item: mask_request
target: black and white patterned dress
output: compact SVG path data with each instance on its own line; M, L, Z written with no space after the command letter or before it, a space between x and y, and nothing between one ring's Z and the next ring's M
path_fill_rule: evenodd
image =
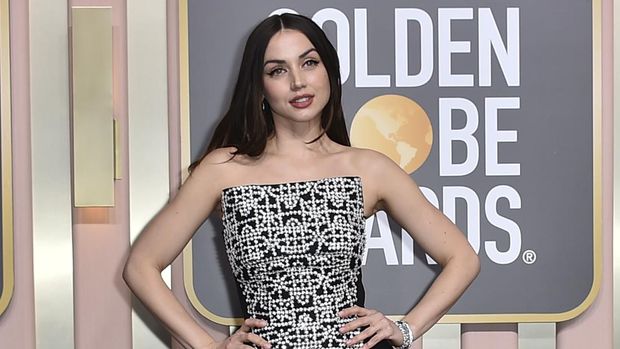
M364 294L361 278L362 255L365 245L365 224L361 178L354 175L313 180L273 184L252 184L230 187L222 190L222 204L225 246L230 264L241 291L246 308L246 316L267 320L269 326L253 331L271 343L273 349L288 348L305 349L328 348L348 348L344 343L360 331L341 334L338 329L353 318L341 319L336 313L355 304L362 305Z

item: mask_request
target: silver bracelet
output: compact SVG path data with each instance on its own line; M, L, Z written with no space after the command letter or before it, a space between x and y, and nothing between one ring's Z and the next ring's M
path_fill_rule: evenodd
M403 341L402 345L397 347L393 346L394 349L408 349L411 345L415 339L411 329L408 323L404 321L400 320L395 321L395 323L402 333L403 337Z

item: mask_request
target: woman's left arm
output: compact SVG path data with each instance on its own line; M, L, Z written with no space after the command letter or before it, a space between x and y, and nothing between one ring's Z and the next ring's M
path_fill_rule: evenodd
M372 199L376 202L375 209L384 210L401 225L430 256L442 266L442 270L423 297L403 319L410 325L414 336L418 338L435 324L459 298L478 274L480 267L478 257L459 228L454 224L425 198L417 185L406 172L385 156L375 152L367 181L375 195ZM348 324L345 331L364 326L371 326L355 338L361 340L372 337L366 347L371 347L380 339L388 339L396 346L402 345L403 335L394 324L376 311L359 307L354 307L343 311L342 316L358 315L358 319Z

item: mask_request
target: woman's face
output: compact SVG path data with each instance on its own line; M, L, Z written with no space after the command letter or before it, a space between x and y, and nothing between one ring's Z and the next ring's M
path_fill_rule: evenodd
M285 29L277 33L270 39L265 53L263 71L263 82L265 98L270 105L275 123L278 118L295 122L320 121L321 114L330 97L330 87L328 75L320 56L312 44L304 34L295 30Z

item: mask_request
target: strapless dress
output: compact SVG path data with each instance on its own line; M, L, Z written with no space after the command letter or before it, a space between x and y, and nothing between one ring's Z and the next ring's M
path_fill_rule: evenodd
M267 320L268 324L265 328L256 328L252 331L270 342L274 349L360 348L362 344L351 347L346 346L345 341L360 333L360 329L344 334L338 332L339 328L355 318L339 318L338 311L357 304L363 306L364 290L361 277L362 257L365 246L365 221L361 178L356 176L341 176L313 180L271 184L250 184L224 188L221 198L223 231L226 253L239 289L244 316ZM392 348L384 340L377 348Z

